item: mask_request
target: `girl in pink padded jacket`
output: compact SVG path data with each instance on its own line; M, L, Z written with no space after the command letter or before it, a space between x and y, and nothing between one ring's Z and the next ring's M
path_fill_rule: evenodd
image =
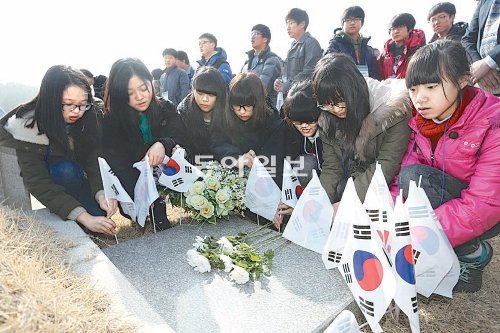
M406 83L414 108L414 115L409 123L412 133L406 154L403 158L400 172L391 188L394 197L400 188L404 190L402 194L407 195L409 180L417 180L422 174L422 185L446 234L459 258L461 266L461 275L455 291L475 292L482 287L482 271L492 258L492 246L485 240L494 236L500 231L500 141L500 99L480 89L468 85L470 76L469 67L465 51L459 43L444 39L425 46L418 50L410 61L406 77Z

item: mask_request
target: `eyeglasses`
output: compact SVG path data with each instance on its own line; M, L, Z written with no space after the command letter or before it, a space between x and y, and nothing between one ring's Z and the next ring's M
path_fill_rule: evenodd
M335 108L340 109L344 109L346 108L345 105L338 104L334 104L330 103L330 104L321 105L318 103L317 102L317 107L322 110L325 111L331 111Z
M232 106L234 111L236 112L237 111L241 111L241 109L242 109L247 112L252 111L253 109L253 105L234 105Z
M207 40L202 40L200 41L199 42L199 46L203 46L207 44L207 43L211 43L211 41Z
M360 22L363 19L359 18L346 18L348 19L344 19L343 22L348 24Z
M429 22L432 23L442 22L446 20L449 16L445 14L440 15L435 17L430 18Z
M85 112L91 109L93 105L94 104L88 103L86 104L81 105L69 104L62 104L62 107L63 111L70 112L74 112L75 110L78 112L83 111L81 112Z
M315 125L319 122L315 121L304 121L306 122L298 121L292 121L292 124L296 126L309 125L307 126Z
M261 33L257 31L252 31L250 36L253 37L262 36L262 33Z

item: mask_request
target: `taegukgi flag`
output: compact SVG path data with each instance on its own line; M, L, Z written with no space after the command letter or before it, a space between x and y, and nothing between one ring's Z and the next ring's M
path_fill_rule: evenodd
M113 171L107 162L104 158L98 157L98 159L105 197L107 199L115 199L119 202L123 212L130 216L135 222L137 216L134 203L133 201L123 187L118 178Z
M307 186L299 199L295 208L287 224L283 233L283 237L303 247L322 254L329 234L333 215L333 208L326 193L321 184L315 170L313 170L313 177Z
M182 148L178 148L170 158L166 156L162 164L159 165L162 172L159 178L158 182L166 187L175 191L184 193L188 191L190 187L199 177L203 176L203 173L195 166L189 163L185 158L185 150Z
M379 321L383 317L395 294L395 279L386 254L383 250L378 241L374 240L374 236L371 226L371 222L357 195L353 199L355 209L351 212L352 226L352 239L346 243L343 255L338 268L352 293L356 302L364 315L373 331L380 331ZM352 178L349 178L343 195L344 197L346 191L355 192L354 184Z
M356 319L354 315L351 311L347 310L343 310L334 320L327 328L323 333L361 333L359 326Z
M245 199L244 199L246 207L252 212L272 221L277 210L281 197L281 191L267 170L262 164L258 158L259 157L254 158L252 167L249 174L245 191Z
M415 269L413 254L413 249L411 244L410 227L409 221L402 199L402 192L397 197L393 215L390 222L393 226L394 234L391 240L391 246L392 250L391 255L393 272L396 278L396 292L394 298L396 304L407 316L409 320L411 329L413 333L420 332L419 320L417 302L417 295Z
M298 200L301 195L303 190L298 178L295 173L290 164L285 158L284 160L283 176L282 187L282 193L281 202L291 207L295 207Z
M137 168L140 173L134 189L134 201L136 209L137 215L137 223L143 227L144 227L146 219L149 213L149 209L151 205L159 196L154 179L148 156L146 155L145 159L146 160L134 163L133 167Z

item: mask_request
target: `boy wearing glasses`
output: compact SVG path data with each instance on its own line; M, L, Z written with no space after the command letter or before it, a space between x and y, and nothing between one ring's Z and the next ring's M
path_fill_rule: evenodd
M224 49L220 47L217 47L217 39L213 34L205 33L199 36L199 45L200 51L202 58L196 62L201 66L211 66L217 68L224 78L227 86L232 78L232 71L230 66L227 60L227 55Z
M465 33L468 24L464 22L458 22L454 24L454 22L456 11L454 4L447 2L442 2L435 5L430 9L427 20L433 28L434 34L429 43L431 43L439 39L448 39L460 42L462 37Z
M325 54L336 52L348 55L354 60L358 68L363 75L379 80L380 76L376 58L372 47L368 45L368 43L372 37L364 37L360 32L360 30L364 24L365 14L362 8L358 6L353 6L347 8L343 13L341 19L342 28L336 28L327 50Z

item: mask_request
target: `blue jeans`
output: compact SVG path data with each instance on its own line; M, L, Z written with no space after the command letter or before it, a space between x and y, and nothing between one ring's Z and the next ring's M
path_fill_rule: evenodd
M88 179L87 179L81 166L75 162L70 160L60 160L51 164L48 167L49 174L55 183L64 187L65 192L80 202L81 206L85 208L90 215L97 216L105 216L106 212L101 209L97 203L92 193Z

